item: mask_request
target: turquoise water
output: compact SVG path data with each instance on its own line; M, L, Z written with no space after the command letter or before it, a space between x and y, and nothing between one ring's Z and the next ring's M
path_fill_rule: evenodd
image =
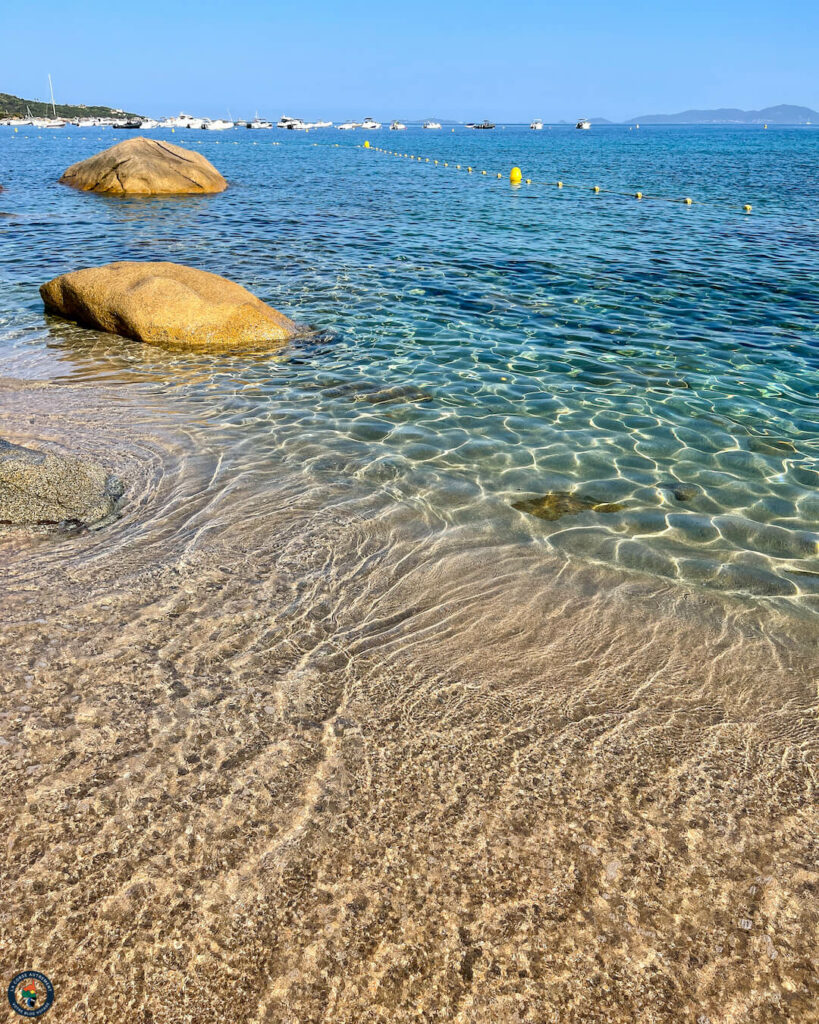
M502 173L502 180L363 150L364 133L204 132L152 133L204 152L232 183L227 193L209 198L125 200L76 193L55 183L65 166L123 139L124 132L0 130L0 213L0 272L0 375L116 385L186 398L234 440L223 453L239 470L249 454L299 470L316 483L349 483L382 503L403 504L430 533L463 527L489 542L540 545L580 562L595 562L812 610L819 610L819 469L817 220L819 132L808 128L555 128L538 133L511 127L490 132L369 132L371 145ZM116 259L174 260L226 275L313 330L275 357L178 355L45 320L36 287L57 273ZM592 185L650 196L693 197L695 206L589 192ZM506 177L514 164L533 180L563 180L568 187L510 185ZM546 494L557 494L558 517L531 515Z

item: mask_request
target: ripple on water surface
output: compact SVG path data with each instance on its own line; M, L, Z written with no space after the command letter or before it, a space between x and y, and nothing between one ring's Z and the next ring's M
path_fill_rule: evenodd
M527 176L693 195L714 204L691 208L570 192L527 190L365 152L326 133L313 139L273 138L183 139L213 158L233 184L224 196L183 200L119 200L78 194L53 183L62 167L112 141L109 133L2 134L0 151L4 209L17 215L0 222L0 357L3 374L118 386L140 382L135 402L184 399L200 418L191 422L191 460L219 435L219 479L253 482L260 459L297 468L311 485L345 483L409 506L432 531L453 525L595 561L756 596L783 597L808 610L819 602L816 292L810 197L793 189L789 170L816 158L816 132L713 130L600 131L587 144L569 131L527 133L510 129L487 140L459 132L411 140L433 156L476 165L519 163ZM178 260L234 277L317 333L272 358L180 357L43 319L35 287L54 273L115 258ZM727 205L736 186L757 212L749 219Z

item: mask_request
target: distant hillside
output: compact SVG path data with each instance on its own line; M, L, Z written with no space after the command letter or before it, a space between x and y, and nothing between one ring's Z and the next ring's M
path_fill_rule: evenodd
M709 110L689 110L674 114L664 114L642 115L631 119L629 123L652 124L680 124L689 123L712 124L755 124L759 123L782 124L803 124L807 122L819 123L819 112L806 107L783 104L754 111L745 111L734 108L724 108Z
M39 117L52 116L52 107L50 102L23 99L9 94L0 93L0 117L25 117L27 107L33 116ZM58 117L70 118L87 117L109 117L140 116L133 113L119 110L105 106L93 106L56 104L56 113Z

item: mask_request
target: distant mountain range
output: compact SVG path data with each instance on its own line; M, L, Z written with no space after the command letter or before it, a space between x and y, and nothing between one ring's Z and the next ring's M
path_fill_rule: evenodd
M53 112L52 103L36 100L28 100L10 94L0 93L0 118L13 117L26 117L27 107L33 117L51 117ZM66 118L89 117L126 117L139 116L128 112L105 106L93 106L56 104L56 116Z
M709 124L790 124L819 123L819 112L803 106L783 104L758 110L746 111L734 108L723 108L708 110L688 110L674 114L651 114L638 116L623 123L657 124L684 124L688 123ZM601 119L595 123L608 123Z

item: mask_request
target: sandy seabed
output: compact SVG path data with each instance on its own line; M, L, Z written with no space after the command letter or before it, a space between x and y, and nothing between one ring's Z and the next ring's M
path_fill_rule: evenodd
M1 533L0 776L3 790L0 943L6 975L33 968L50 976L57 994L48 1021L171 1024L452 1021L467 1024L610 1022L724 1024L819 1021L819 834L817 817L816 617L559 558L543 549L491 545L458 531L421 532L399 508L376 511L343 482L320 487L252 455L228 466L220 438L204 444L208 425L94 388L5 385L0 403L0 433L11 440L69 446L101 457L130 483L122 519L98 531L70 535Z

